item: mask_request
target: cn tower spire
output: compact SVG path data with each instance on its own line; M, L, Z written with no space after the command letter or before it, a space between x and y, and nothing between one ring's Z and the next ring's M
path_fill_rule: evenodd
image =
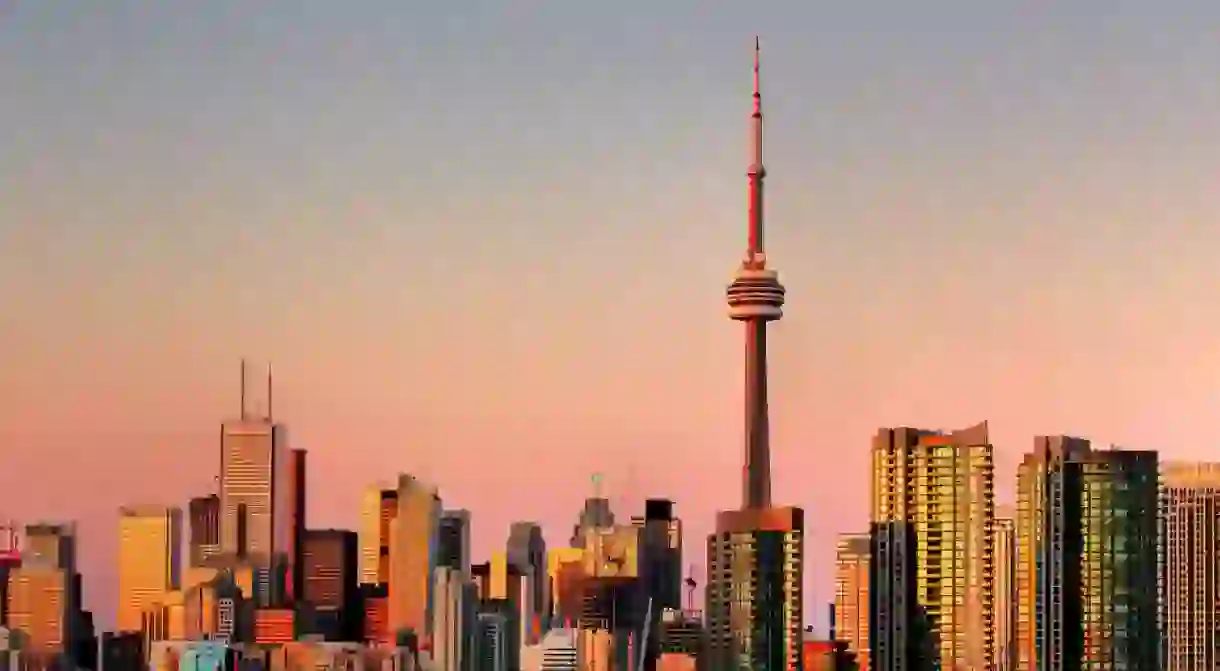
M764 204L763 125L760 86L760 47L755 37L753 111L751 115L751 162L747 171L748 189L747 250L743 261L726 293L730 319L745 322L745 441L743 475L743 507L747 509L769 508L771 504L771 491L767 378L767 322L781 319L786 290L780 283L776 272L768 268L763 243Z

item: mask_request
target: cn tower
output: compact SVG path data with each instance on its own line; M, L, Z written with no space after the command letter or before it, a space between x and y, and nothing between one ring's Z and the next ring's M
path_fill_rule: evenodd
M743 480L742 507L748 509L765 509L771 506L770 458L767 381L767 323L782 318L785 290L779 281L777 271L767 268L764 246L764 223L763 190L766 173L763 161L763 119L760 88L760 48L755 38L753 109L751 116L751 162L748 169L748 233L746 253L733 281L726 291L730 318L745 323L745 452Z
M781 318L786 294L776 272L767 266L764 244L764 206L763 121L760 87L760 48L755 38L753 104L750 119L751 143L748 176L748 234L746 254L726 292L730 318L745 323L745 442L741 507L718 513L715 532L708 537L707 614L709 668L802 671L804 513L799 507L775 507L771 495L767 378L767 323Z

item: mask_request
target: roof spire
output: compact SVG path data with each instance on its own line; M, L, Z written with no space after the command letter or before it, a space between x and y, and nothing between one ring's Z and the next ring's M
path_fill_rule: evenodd
M760 46L759 37L756 35L755 42L754 69L754 88L753 92L754 104L754 115L761 115L760 73Z

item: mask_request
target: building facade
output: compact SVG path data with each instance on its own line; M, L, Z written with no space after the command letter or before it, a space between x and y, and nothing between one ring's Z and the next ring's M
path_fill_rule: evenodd
M1017 552L1018 623L1017 630L1019 668L1053 671L1088 668L1100 671L1160 668L1158 534L1159 470L1157 452L1114 449L1094 450L1087 440L1062 436L1040 436L1018 469Z
M116 624L119 631L136 631L140 629L142 613L149 607L163 599L166 594L181 587L182 510L168 506L130 506L119 509L118 587L119 595Z
M882 671L923 668L993 669L994 651L992 612L994 557L992 530L994 518L994 466L987 422L960 431L941 432L907 428L881 429L873 440L872 518L873 532L883 536L874 540L871 617L871 666Z
M871 542L869 534L844 534L839 537L836 556L834 613L835 639L846 644L848 650L855 654L860 671L869 671L869 590L871 559Z
M410 475L404 474L399 477L397 492L397 512L390 524L388 607L389 627L394 632L409 628L422 636L429 632L431 624L431 611L432 577L436 564L441 501L436 488Z
M398 512L398 491L395 485L388 483L377 483L365 489L362 498L360 527L358 532L359 552L359 579L361 584L377 584L388 585L390 578L390 527Z
M993 530L994 575L992 599L995 652L995 671L1016 671L1018 658L1016 640L1017 604L1016 573L1016 513L1013 507L997 507Z
M1161 553L1163 625L1164 629L1163 670L1168 671L1209 671L1220 668L1220 463L1166 463L1161 465L1163 531Z

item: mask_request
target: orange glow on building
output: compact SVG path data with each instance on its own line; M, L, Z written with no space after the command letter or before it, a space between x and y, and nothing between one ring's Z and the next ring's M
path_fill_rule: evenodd
M364 630L363 635L364 641L370 645L391 645L393 640L389 627L389 610L388 597L383 585L380 590L368 590L363 599L364 621Z
M256 609L254 620L254 632L255 642L259 644L281 644L290 642L295 639L295 618L293 610L276 608L274 609Z

